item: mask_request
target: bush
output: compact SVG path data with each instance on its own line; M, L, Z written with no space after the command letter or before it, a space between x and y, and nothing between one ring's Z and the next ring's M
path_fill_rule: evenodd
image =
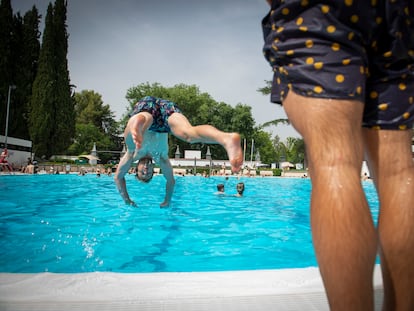
M272 169L273 172L273 176L281 176L283 170L279 168L274 168L276 169Z

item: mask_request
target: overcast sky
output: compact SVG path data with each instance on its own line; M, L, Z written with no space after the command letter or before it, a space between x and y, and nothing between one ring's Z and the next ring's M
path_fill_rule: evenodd
M263 38L261 28L261 21L268 11L268 6L265 0L90 0L68 0L67 29L69 36L68 61L71 83L77 86L76 91L92 90L102 95L103 103L109 105L118 120L126 111L128 106L125 96L129 88L145 82L153 83L157 82L167 87L182 83L190 85L197 85L201 91L209 94L217 101L222 101L233 106L240 103L252 106L252 113L257 125L273 120L286 117L283 108L271 103L268 96L264 96L256 90L265 85L264 81L272 78L271 69L262 54ZM50 0L11 0L14 13L20 12L22 16L35 4L44 20ZM284 139L290 136L299 137L291 126L280 125L268 130ZM43 21L40 30L44 29Z

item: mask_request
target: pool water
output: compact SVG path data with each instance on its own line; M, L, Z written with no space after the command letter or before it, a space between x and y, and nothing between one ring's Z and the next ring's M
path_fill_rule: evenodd
M158 208L165 194L165 179L161 176L155 176L149 184L140 183L131 175L126 176L129 194L139 207L126 206L118 194L112 176L45 175L0 176L0 272L24 273L41 272L72 273L106 271L130 273L139 272L187 272L299 268L317 265L312 245L309 221L309 210L310 180L291 178L268 178L180 177L176 177L176 187L171 206L167 208ZM378 213L378 200L372 182L363 183L376 222ZM241 181L245 183L244 197L236 197L236 184ZM216 195L217 183L224 183L226 195Z

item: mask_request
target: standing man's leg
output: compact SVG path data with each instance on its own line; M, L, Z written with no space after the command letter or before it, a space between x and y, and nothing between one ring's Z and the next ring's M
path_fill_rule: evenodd
M384 310L414 310L414 297L413 293L414 283L414 165L411 148L412 130L401 131L395 130L374 130L364 129L364 136L366 143L370 170L375 182L381 204L378 229L379 231L381 262L384 284Z
M287 114L293 125L303 137L306 145L312 186L311 209L311 223L314 246L320 270L327 294L331 310L373 310L373 290L372 279L377 247L377 236L371 215L360 180L360 175L363 156L363 144L361 124L364 105L357 101L310 98L302 97L290 91L283 104Z

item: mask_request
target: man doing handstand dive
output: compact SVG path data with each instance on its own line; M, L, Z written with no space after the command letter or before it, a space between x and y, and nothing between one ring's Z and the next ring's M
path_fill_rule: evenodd
M240 142L240 135L237 133L229 133L223 132L210 125L204 125L192 126L188 120L182 113L176 104L170 101L150 96L146 96L135 105L124 132L124 138L127 149L127 151L120 161L115 174L115 181L119 192L126 203L132 205L136 206L135 202L131 200L127 191L125 177L132 163L138 160L136 171L136 177L143 182L149 182L153 175L153 161L158 163L166 180L166 192L164 201L160 205L160 207L166 207L170 204L174 188L175 182L173 171L168 155L168 133L171 133L178 138L184 141L191 143L219 144L223 146L227 152L233 172L238 172L243 162L243 157Z

